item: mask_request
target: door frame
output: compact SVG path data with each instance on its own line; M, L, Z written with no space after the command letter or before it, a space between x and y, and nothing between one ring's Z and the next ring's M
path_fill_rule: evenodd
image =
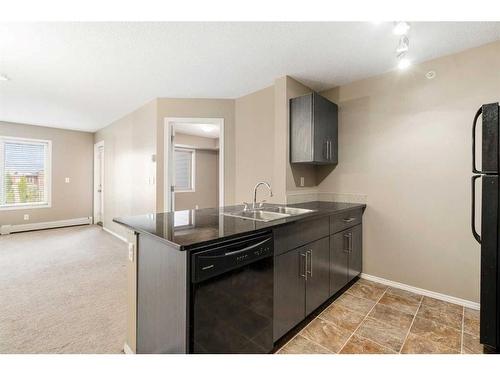
M164 211L167 212L174 210L175 206L172 196L171 186L174 184L173 165L173 154L174 146L172 142L172 136L174 133L174 125L182 123L191 123L210 124L219 126L220 131L219 138L219 207L224 207L224 122L224 118L212 118L190 117L168 117L164 119L164 161L164 173L163 177L164 185L163 189L164 197Z
M100 221L104 224L104 181L105 173L104 175L105 165L105 154L104 141L101 141L94 144L94 168L93 191L93 223L95 224ZM99 211L97 195L99 176L100 172L101 187L100 200L100 216L102 217L97 218L97 212ZM102 146L102 169L98 161L99 150Z

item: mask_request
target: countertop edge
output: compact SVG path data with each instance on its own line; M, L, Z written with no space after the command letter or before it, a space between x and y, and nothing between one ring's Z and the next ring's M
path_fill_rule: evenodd
M239 237L262 231L270 230L302 220L313 219L353 210L360 209L366 210L367 205L364 203L351 203L355 206L340 209L330 210L327 209L293 217L286 219L286 223L277 219L275 223L269 222L269 226L245 231L225 237L204 241L187 245L181 245L149 232L120 221L120 218L113 218L112 221L118 224L122 225L138 234L144 234L168 245L178 251L186 251L200 247L209 245ZM290 204L288 206L295 207L293 206L299 207L307 202L302 203Z

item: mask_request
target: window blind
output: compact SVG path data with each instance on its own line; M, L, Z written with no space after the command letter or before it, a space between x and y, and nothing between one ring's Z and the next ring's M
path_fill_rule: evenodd
M48 203L49 175L48 177L49 151L49 141L25 140L20 140L12 138L0 138L0 207L46 204Z
M174 149L175 177L175 190L193 190L192 172L193 170L193 150L179 149Z

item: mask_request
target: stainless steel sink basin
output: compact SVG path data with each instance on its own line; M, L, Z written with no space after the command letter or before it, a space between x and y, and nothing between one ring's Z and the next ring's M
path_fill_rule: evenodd
M269 212L276 212L282 214L287 214L291 216L301 215L304 214L314 212L314 210L305 209L292 207L280 206L276 206L278 207L266 207L262 209Z
M267 222L304 214L314 212L313 210L296 208L280 206L275 206L271 207L265 207L257 209L253 209L231 212L226 212L222 215L228 216L235 217L257 221Z

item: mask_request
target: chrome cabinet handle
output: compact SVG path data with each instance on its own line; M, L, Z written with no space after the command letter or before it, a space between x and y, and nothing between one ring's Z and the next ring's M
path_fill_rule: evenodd
M351 253L352 251L352 232L344 234L344 239L347 239L347 249L345 245L343 251L346 253ZM344 242L345 244L345 241Z
M346 223L349 223L354 221L357 219L353 217L350 218L344 219L342 220Z
M301 253L300 256L303 257L304 261L305 262L300 262L304 264L304 272L299 275L304 278L307 282L307 257L305 253Z
M329 155L328 159L331 160L332 158L332 142L331 140L327 141L329 142Z
M313 277L312 266L312 250L308 250L306 253L308 256L309 254L309 270L307 272L310 276L311 279Z

